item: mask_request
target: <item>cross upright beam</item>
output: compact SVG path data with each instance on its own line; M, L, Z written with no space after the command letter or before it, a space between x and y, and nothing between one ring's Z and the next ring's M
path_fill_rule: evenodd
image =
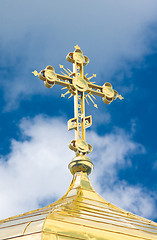
M85 100L89 104L88 100L90 100L94 105L97 109L97 105L94 101L96 96L101 96L105 104L110 104L114 100L118 98L122 101L123 97L117 93L117 91L113 89L111 84L107 82L102 86L97 85L90 80L97 75L93 74L91 77L87 77L88 74L84 75L84 68L89 62L89 58L86 56L84 56L78 45L75 48L74 52L70 52L67 56L66 59L73 64L73 71L64 68L63 65L60 65L60 68L64 70L64 72L60 72L63 74L57 74L52 66L47 66L43 71L42 69L39 73L35 70L33 74L43 80L46 87L51 88L56 84L63 86L63 90L64 89L68 90L65 94L61 94L61 97L65 97L68 94L70 94L69 98L74 96L74 117L68 121L68 130L75 129L75 140L72 140L69 146L71 150L75 151L77 157L84 156L92 151L92 146L86 142L86 128L92 125L92 116L85 116Z

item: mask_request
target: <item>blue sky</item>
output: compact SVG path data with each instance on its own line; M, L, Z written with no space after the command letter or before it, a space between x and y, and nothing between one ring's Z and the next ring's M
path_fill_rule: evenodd
M73 50L76 43L80 46L84 54L89 57L90 63L83 69L90 75L96 73L96 83L102 85L106 82L110 82L116 90L124 96L124 101L117 100L106 106L101 99L97 98L98 110L91 105L86 107L86 112L93 115L93 125L87 132L87 141L92 145L94 149L90 156L94 163L95 168L90 178L97 192L107 200L118 206L142 216L157 221L157 145L156 141L157 123L156 103L157 73L157 2L153 0L134 0L130 1L122 0L75 1L70 0L64 1L37 0L27 1L14 0L14 1L5 0L1 4L0 14L1 18L0 25L0 115L0 219L47 205L60 197L66 192L72 177L67 168L68 164L75 155L68 148L68 144L74 137L74 132L67 132L67 120L73 117L73 99L61 98L62 89L57 85L50 89L45 88L44 83L32 74L33 69L39 71L51 64L59 74L59 63L72 70L72 64L66 61L66 55Z

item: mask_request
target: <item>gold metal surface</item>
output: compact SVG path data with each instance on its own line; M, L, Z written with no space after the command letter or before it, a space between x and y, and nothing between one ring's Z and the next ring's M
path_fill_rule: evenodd
M51 88L55 83L62 86L68 91L60 96L64 97L69 94L70 94L69 98L74 96L74 110L75 116L68 121L68 130L75 129L75 140L71 141L69 146L71 150L73 150L76 154L76 156L83 156L91 152L92 148L90 144L86 143L86 128L92 125L92 116L85 116L85 100L89 104L89 99L97 109L97 105L95 102L95 96L99 96L103 98L104 103L109 104L114 100L118 98L122 100L123 98L117 91L113 90L111 83L106 82L103 86L99 86L89 80L97 76L94 73L91 77L87 77L88 74L84 75L84 71L83 67L89 63L89 58L83 55L83 53L78 45L75 46L75 51L68 54L66 58L71 63L73 63L73 71L64 68L63 65L60 65L60 68L64 70L64 72L60 72L63 74L56 74L54 68L51 66L47 66L44 71L43 69L39 74L36 70L32 73L39 78L44 81L46 87ZM78 165L76 162L75 170L79 165L78 170L80 172L80 162ZM81 168L86 170L86 165ZM81 162L84 164L84 161ZM70 172L74 172L73 170Z
M157 240L157 224L151 221L135 215L121 209L102 199L94 190L89 180L86 172L80 172L82 171L74 173L72 182L66 194L61 199L46 207L28 212L24 214L20 215L0 221L0 240L14 239L23 240L51 240L55 239L66 240L72 239L89 240L89 239L102 240ZM85 160L91 160L85 156L84 156Z
M73 79L73 84L76 90L77 89L78 91L85 92L88 90L88 84L86 80L85 79L78 76Z

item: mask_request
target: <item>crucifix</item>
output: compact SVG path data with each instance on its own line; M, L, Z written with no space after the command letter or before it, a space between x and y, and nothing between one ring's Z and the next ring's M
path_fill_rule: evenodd
M91 161L86 155L92 151L92 146L86 142L86 129L92 125L92 116L85 116L85 100L89 105L89 99L97 109L97 105L95 102L95 96L101 96L105 104L109 104L118 97L121 101L123 98L117 91L113 89L111 84L107 82L102 86L97 85L90 80L97 75L93 74L91 77L87 77L88 73L84 75L84 71L83 67L89 63L89 58L83 55L83 53L78 45L76 44L74 52L70 52L67 56L66 59L73 64L73 71L64 68L62 64L59 68L63 69L62 74L57 74L52 66L47 66L43 71L42 69L39 73L35 70L33 74L43 80L46 87L51 88L56 84L63 86L63 90L67 90L66 94L61 94L61 97L64 97L68 94L70 94L69 98L74 96L74 117L68 121L68 130L75 129L75 140L72 140L70 144L69 143L69 148L75 152L76 156L71 163L70 169L73 174L80 169L91 170L91 166L88 166ZM83 165L80 161L84 161Z

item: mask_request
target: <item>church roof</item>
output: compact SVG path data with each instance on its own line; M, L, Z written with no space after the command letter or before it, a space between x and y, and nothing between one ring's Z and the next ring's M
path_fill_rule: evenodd
M106 201L97 194L91 185L86 172L75 172L72 182L66 194L61 199L46 207L32 211L10 218L0 221L0 239L32 240L52 240L59 239L57 240L75 239L82 240L88 239L96 240L94 239L103 240L117 240L121 239L130 240L139 239L153 240L157 239L157 224L154 222L132 214L119 208Z

